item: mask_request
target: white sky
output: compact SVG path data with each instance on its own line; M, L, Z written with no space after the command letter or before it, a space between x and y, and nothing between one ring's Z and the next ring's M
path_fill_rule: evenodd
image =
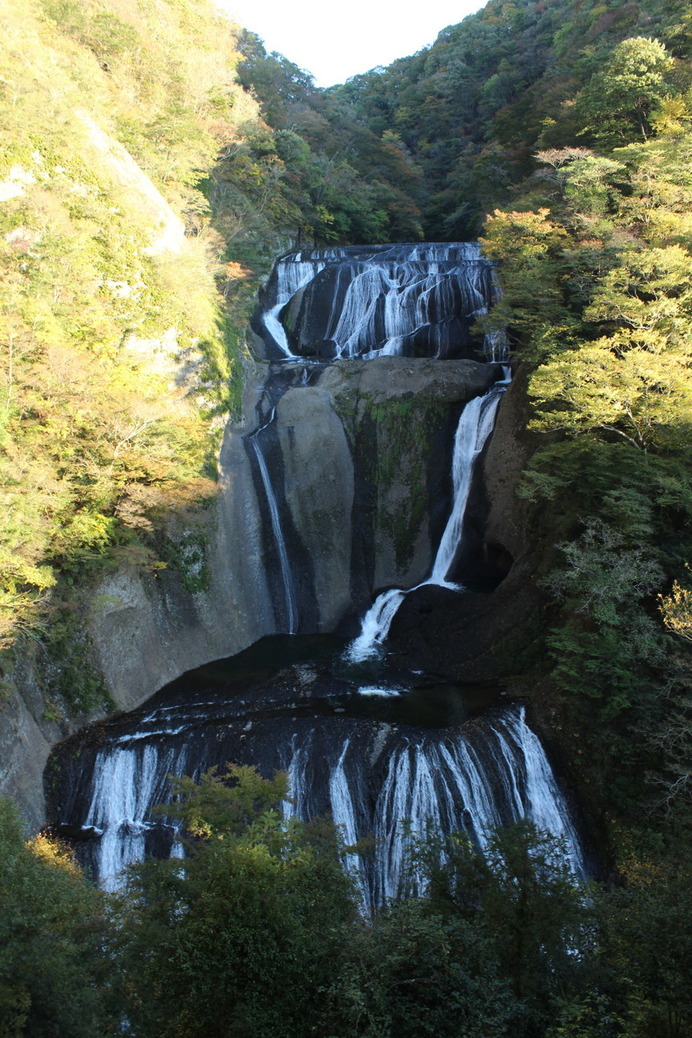
M217 5L264 40L267 51L279 51L291 61L314 75L317 86L323 87L342 82L354 75L365 72L378 65L386 65L398 58L413 54L434 41L439 31L484 6L485 0L415 0L404 0L400 5L386 0L216 0Z

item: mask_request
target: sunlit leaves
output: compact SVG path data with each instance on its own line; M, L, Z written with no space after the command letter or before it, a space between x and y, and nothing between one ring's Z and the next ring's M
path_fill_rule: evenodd
M184 819L187 832L195 838L214 839L243 835L252 838L254 824L268 812L275 821L282 802L287 797L287 778L279 772L272 780L264 780L253 767L230 766L221 776L215 769L204 773L198 782L186 777L173 780L174 803L166 810Z
M665 596L659 595L659 606L665 625L669 630L683 639L692 642L692 588L675 581L669 594Z
M567 722L584 736L587 783L609 778L608 799L621 810L644 799L660 817L683 819L689 799L689 769L683 758L689 747L689 668L663 624L685 641L688 603L680 573L689 548L689 518L692 513L689 449L692 442L692 254L689 106L685 99L667 97L670 60L657 42L639 40L623 44L579 99L579 111L589 102L600 115L591 137L600 146L633 141L605 155L570 145L538 153L544 168L526 183L517 202L534 212L489 220L493 235L506 226L519 238L497 249L506 296L496 309L514 330L515 356L528 362L529 429L544 435L525 472L519 493L532 504L539 528L537 564L548 572L540 580L550 599L550 625L546 639L553 679ZM542 220L566 232L536 260L536 228ZM612 118L605 109L616 79L620 109ZM541 278L552 288L563 309L552 312ZM653 66L627 69L638 53Z
M519 327L526 342L538 342L542 334L565 325L569 319L565 312L561 281L561 274L557 261L561 248L569 241L565 229L549 218L549 210L543 208L536 212L504 212L497 210L487 221L481 241L485 255L498 263L504 274L502 295L488 318L481 321L482 326L494 329L504 327Z
M650 247L643 250L622 250L618 264L601 279L595 289L591 305L586 308L584 315L587 320L612 321L634 330L651 330L657 333L660 348L665 348L669 343L685 351L685 346L681 339L688 333L692 320L692 284L690 277L692 255L678 244L662 248ZM692 355L692 346L688 352Z
M215 447L214 426L229 407L230 364L215 277L216 257L226 243L206 230L212 210L194 186L215 161L220 142L237 138L239 122L257 117L257 108L234 80L237 57L231 25L205 4L121 0L107 8L91 0L41 0L28 4L11 1L0 10L0 82L14 87L0 92L0 109L6 134L0 165L0 183L10 177L0 219L0 483L3 507L0 590L3 637L27 626L34 605L48 606L52 591L85 581L129 543L129 558L154 565L154 536L166 515L193 507L196 492L210 498L209 481L202 476ZM150 251L169 203L194 213L195 237L178 242L179 251L170 255Z
M9 1038L58 1034L67 1038L102 1038L111 1033L107 976L111 965L105 949L106 931L101 894L85 880L69 853L41 835L26 843L16 811L4 799L0 801L0 1017L0 1033Z
M675 66L661 41L643 37L635 37L623 41L616 46L605 67L594 74L577 101L577 108L585 123L585 131L592 139L613 147L638 138L646 140L651 134L650 115L657 102L664 98L670 89L666 81Z
M599 429L604 433L622 436L639 449L646 449L652 446L672 448L685 446L688 441L690 416L692 412L692 373L686 361L676 356L669 357L640 347L631 347L619 353L617 339L602 339L547 361L531 378L530 391L538 410L532 426L539 429L589 430Z

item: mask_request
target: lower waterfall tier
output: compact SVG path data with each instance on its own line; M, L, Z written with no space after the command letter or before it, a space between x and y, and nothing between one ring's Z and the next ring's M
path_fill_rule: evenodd
M50 795L54 825L65 834L81 836L80 855L105 888L117 888L123 867L150 854L162 857L183 852L174 823L151 810L169 798L169 775L197 775L214 766L223 769L227 762L256 765L266 777L281 769L289 774L289 798L284 812L306 820L330 813L348 846L373 836L375 852L367 856L347 855L347 866L354 871L366 909L395 896L402 885L406 861L405 822L415 834L431 826L445 831L464 830L475 844L483 848L489 829L528 816L537 826L565 839L566 853L577 876L584 872L578 837L539 740L526 723L523 708L503 703L495 688L441 684L432 676L396 674L380 662L377 671L349 667L343 658L343 642L334 638L270 638L235 658L198 669L164 689L140 710L85 731L61 746L52 761ZM274 666L284 653L283 666Z

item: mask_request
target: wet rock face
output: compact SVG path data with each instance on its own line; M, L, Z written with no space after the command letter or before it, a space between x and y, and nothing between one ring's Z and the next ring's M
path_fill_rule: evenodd
M285 497L294 528L311 563L314 594L319 610L319 630L331 630L349 608L353 506L354 498L354 466L345 430L335 411L330 393L319 387L305 387L290 390L280 399L276 413L278 443L283 462Z
M323 360L345 357L387 355L445 358L484 358L483 340L472 328L478 315L487 311L493 292L491 264L481 258L478 245L456 243L335 248L288 255L278 262L252 321L256 350L263 358L300 357Z
M464 403L485 390L496 375L494 367L476 362L383 357L370 360L343 361L310 370L307 385L299 364L289 379L285 365L276 366L284 383L272 398L271 373L262 364L247 385L249 407L244 427L227 431L220 457L221 494L208 531L209 588L193 593L186 591L174 569L152 578L123 570L106 579L93 600L92 635L102 671L119 708L130 709L175 676L196 665L237 652L263 636L286 629L277 577L280 568L262 487L245 439L260 422L261 398L268 393L276 415L267 430L266 464L275 489L297 601L298 630L331 631L348 613L364 609L382 587L413 584L426 577L450 498L449 471L453 431Z
M373 837L374 853L362 858L349 852L345 865L353 873L365 910L396 895L404 875L406 844L404 818L418 834L432 821L448 832L461 828L482 848L490 827L526 815L568 839L575 871L581 870L578 841L547 761L520 708L498 698L496 688L463 686L420 673L413 675L382 666L368 675L344 662L342 641L333 638L269 638L232 660L215 662L174 682L137 711L83 731L57 748L48 770L50 819L56 832L77 841L77 853L106 887L118 887L118 870L147 853L162 856L183 851L175 821L152 809L170 798L169 775L198 774L216 765L222 772L227 761L253 765L269 778L278 769L287 772L289 797L283 805L283 814L307 820L330 813L348 845Z
M467 681L505 681L528 670L541 650L545 620L542 597L531 581L531 573L521 564L495 590L458 595L443 588L425 587L410 593L403 602L392 624L389 634L388 647L400 665L419 666L432 669L442 676L454 676Z

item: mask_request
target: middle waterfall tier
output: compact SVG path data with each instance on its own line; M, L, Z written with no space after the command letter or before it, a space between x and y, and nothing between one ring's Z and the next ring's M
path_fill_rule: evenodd
M261 576L272 613L273 633L328 632L350 614L366 608L383 587L412 587L430 575L440 539L462 486L468 501L478 436L467 451L454 449L455 429L463 412L485 441L502 388L502 365L472 361L381 357L311 366L293 362L271 365L256 405L253 429L243 437L245 471L237 470L246 483L244 519L251 527L247 541L258 545ZM452 564L457 533L444 538ZM244 492L237 479L230 492ZM483 506L477 494L476 510Z
M495 385L482 397L478 397L468 403L463 411L455 434L452 467L453 496L449 516L439 544L430 575L426 581L409 590L415 590L428 584L463 591L463 587L451 581L456 557L462 544L464 521L476 464L493 430L498 406L509 379ZM364 660L376 653L387 637L394 617L407 592L403 589L389 589L378 597L363 618L360 633L349 648L348 657L355 662Z

